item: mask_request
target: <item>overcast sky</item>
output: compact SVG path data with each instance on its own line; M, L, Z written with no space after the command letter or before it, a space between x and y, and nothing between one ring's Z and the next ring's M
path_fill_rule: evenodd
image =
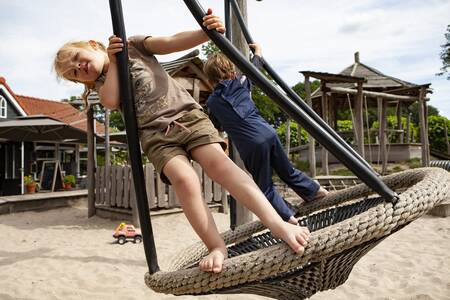
M248 0L249 27L254 39L262 45L264 56L278 73L291 85L304 80L299 71L306 70L338 73L353 62L353 53L359 50L361 62L373 67L388 75L418 84L431 83L434 91L430 104L438 108L442 115L450 117L450 82L443 77L435 76L442 64L439 57L446 27L450 22L450 0L333 0L317 0L313 1L295 0L265 0L261 2ZM58 48L67 41L81 39L95 39L106 43L112 31L108 0L41 0L37 1L23 0L0 0L0 74L17 94L56 100L80 94L83 87L71 83L57 82L51 68L53 57ZM180 31L199 28L182 0L122 0L127 36L136 34L169 35ZM203 0L201 4L205 8L211 7L217 14L223 17L223 1ZM158 57L160 61L170 61L184 53Z

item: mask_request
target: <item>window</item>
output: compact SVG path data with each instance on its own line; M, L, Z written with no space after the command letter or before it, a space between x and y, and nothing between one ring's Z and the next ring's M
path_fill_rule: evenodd
M2 96L0 94L0 118L6 118L7 116L7 104L6 99Z

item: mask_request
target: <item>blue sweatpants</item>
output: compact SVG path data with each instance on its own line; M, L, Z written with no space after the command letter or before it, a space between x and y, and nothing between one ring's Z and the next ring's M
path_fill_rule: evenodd
M252 175L254 180L272 205L285 222L293 215L293 212L275 188L272 178L273 170L277 173L281 180L287 184L293 191L306 201L312 200L321 186L315 182L310 178L295 168L289 160L277 135L275 134L267 138L267 140L254 149L251 153L242 158L246 168Z

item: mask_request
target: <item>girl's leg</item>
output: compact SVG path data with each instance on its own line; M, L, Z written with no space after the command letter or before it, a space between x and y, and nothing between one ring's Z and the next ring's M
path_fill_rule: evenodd
M200 262L200 268L204 271L219 273L222 269L223 260L227 257L227 252L226 247L218 232L217 228L211 213L202 198L201 193L200 182L197 175L186 157L179 155L171 159L164 167L163 171L170 181L180 202L183 210L188 220L198 235L205 244L209 251L209 255Z
M261 191L251 178L242 170L233 163L225 154L219 144L207 144L195 148L191 150L191 155L202 167L211 179L220 184L249 209L258 216L262 223L268 227L275 236L284 240L294 251L298 253L303 251L309 237L309 232L307 228L298 226L284 222L267 200Z

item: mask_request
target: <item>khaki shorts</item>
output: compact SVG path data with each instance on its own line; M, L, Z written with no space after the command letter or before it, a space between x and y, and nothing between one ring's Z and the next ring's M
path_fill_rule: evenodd
M166 136L166 130L158 131L147 131L143 130L141 133L141 142L143 150L157 171L161 174L161 180L167 184L170 184L169 180L162 172L165 165L169 160L178 155L182 155L190 159L190 152L194 147L215 143L219 143L225 151L226 144L219 134L206 114L201 109L196 109L187 113L175 121L185 127L172 123L168 133Z

